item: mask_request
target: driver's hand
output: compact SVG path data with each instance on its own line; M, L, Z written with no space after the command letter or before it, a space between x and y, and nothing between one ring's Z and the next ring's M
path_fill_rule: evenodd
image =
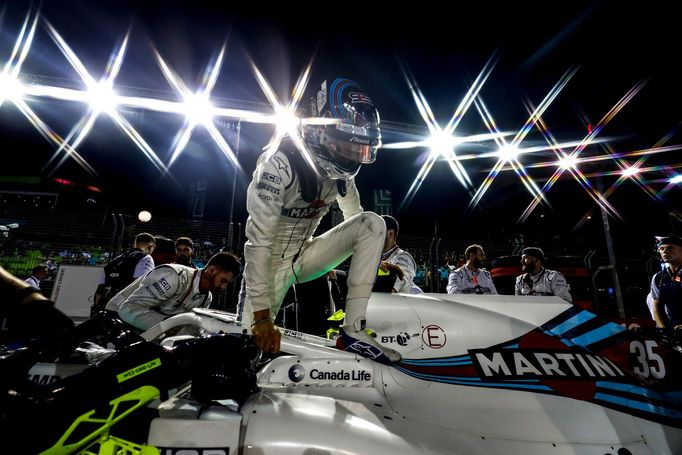
M252 325L251 330L258 348L266 353L275 353L279 352L280 348L281 332L277 329L272 321L267 321Z

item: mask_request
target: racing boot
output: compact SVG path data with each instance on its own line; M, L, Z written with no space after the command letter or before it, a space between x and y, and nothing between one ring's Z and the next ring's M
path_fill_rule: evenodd
M336 348L355 353L383 364L388 364L399 362L402 358L399 352L381 345L370 335L365 330L366 322L365 315L368 299L350 299L347 304L347 309L344 323L340 328L339 336L336 341Z

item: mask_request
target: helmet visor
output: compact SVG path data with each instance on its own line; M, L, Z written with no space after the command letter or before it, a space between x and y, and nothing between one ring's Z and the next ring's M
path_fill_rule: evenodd
M353 163L368 164L375 161L377 152L377 148L366 145L352 143L343 141L340 141L335 144L336 146L334 152L338 163L347 167Z
M339 124L328 128L327 135L327 143L336 158L337 162L341 163L340 159L361 164L368 164L375 161L378 149L381 145L381 141L379 129L375 127L372 128L360 127L347 124Z

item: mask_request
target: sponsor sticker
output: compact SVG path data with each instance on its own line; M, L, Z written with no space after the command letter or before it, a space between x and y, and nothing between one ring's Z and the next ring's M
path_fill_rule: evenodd
M165 290L169 290L170 289L170 285L165 278L162 278L158 281Z
M616 379L625 377L624 372L608 358L592 353L564 351L521 349L502 349L498 350L470 350L469 352L480 377L493 380L498 379L524 379L528 378L549 379L588 379L603 378Z
M353 104L358 103L373 104L371 99L365 94L361 92L350 92L349 95L350 99Z
M302 365L298 364L293 364L290 368L288 372L288 376L291 381L295 383L302 381L305 377L305 369Z
M280 194L280 190L266 183L261 182L258 184L258 188L269 192L275 194Z
M276 184L280 184L282 180L281 181L281 177L278 176L267 172L264 172L261 176L263 180L266 180Z
M134 377L147 372L162 365L159 357L153 360L138 366L127 371L119 374L116 377L118 382L121 383Z
M337 371L323 371L316 369L311 369L309 376L311 380L328 380L355 381L371 381L371 372L364 370L346 370L342 369Z
M153 287L157 290L160 295L165 295L165 293L161 286L158 282L154 282L156 283L153 283Z
M420 335L417 333L411 335L406 332L402 332L396 335L381 335L381 343L383 344L392 343L396 343L401 346L406 346L412 338L416 338Z
M447 338L446 334L442 328L434 324L432 324L425 327L422 331L422 340L424 344L433 349L439 349L445 346Z
M281 157L277 156L272 160L276 163L277 169L282 170L286 173L287 176L290 176L289 168L287 164L285 163Z
M318 207L288 208L282 206L281 215L292 218L313 218L327 210L327 205L322 206Z
M292 337L303 340L303 334L299 332L292 330L288 329L284 329L283 331L283 335Z

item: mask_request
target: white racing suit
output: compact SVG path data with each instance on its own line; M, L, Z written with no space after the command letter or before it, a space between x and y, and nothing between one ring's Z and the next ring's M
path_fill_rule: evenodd
M542 268L540 272L534 275L528 273L517 276L515 290L515 295L551 296L549 295L557 296L569 302L572 302L572 297L570 293L570 288L563 274L557 271Z
M416 264L410 253L399 248L397 244L395 246L382 254L381 260L400 267L404 276L402 280L398 277L393 287L394 291L399 293L418 294L423 292L419 287L414 284L414 278L416 274Z
M244 328L250 328L254 312L269 309L272 320L276 317L286 292L293 283L310 281L326 273L353 254L353 258L348 274L348 289L345 326L352 326L359 330L364 321L368 299L376 276L385 237L385 222L375 213L362 211L358 192L353 179L345 180L346 195L340 194L338 181L314 175L300 157L280 149L268 159L265 152L259 159L247 192L247 208L249 215L246 226L245 262L244 277L239 310ZM346 221L317 237L312 237L321 219L327 212L334 201L338 201ZM309 201L304 200L303 193L311 189Z
M479 269L476 271L469 270L465 265L450 272L448 280L447 291L448 294L482 294L497 295L498 293L495 286L490 272L484 269Z
M198 270L178 264L163 264L137 279L113 297L106 306L106 310L117 311L121 319L139 329L146 330L170 316L190 311L196 307L208 307L212 300L211 292L201 293L199 289L199 283L203 269Z

